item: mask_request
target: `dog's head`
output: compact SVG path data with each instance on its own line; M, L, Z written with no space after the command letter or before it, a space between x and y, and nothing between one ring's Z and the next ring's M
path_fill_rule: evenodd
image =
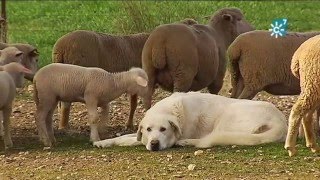
M148 150L153 151L157 151L172 147L180 137L181 135L181 130L179 124L176 117L172 115L160 114L153 114L153 116L150 114L146 114L146 115L140 123L137 133L137 140L142 142L142 144L144 144Z

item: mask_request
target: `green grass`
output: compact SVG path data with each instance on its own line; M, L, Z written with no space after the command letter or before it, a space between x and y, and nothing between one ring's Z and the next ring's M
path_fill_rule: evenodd
M54 44L58 38L67 33L74 30L81 29L91 30L114 34L126 34L140 32L149 32L155 27L161 24L175 22L190 16L202 23L208 22L204 17L213 14L213 12L222 7L237 7L243 10L247 19L258 29L267 29L274 18L284 17L288 18L290 31L303 31L320 30L320 24L318 22L320 2L313 1L309 2L291 2L247 1L242 2L226 1L195 1L191 2L185 1L151 2L145 1L139 2L103 1L8 1L7 11L9 23L9 42L23 42L33 44L39 48L41 55L41 60L40 65L42 66L51 62L51 51Z

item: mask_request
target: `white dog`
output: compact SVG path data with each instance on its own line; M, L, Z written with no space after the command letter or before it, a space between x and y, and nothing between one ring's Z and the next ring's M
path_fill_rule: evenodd
M94 142L94 146L101 147L108 147L113 145L124 146L145 145L148 150L155 151L169 148L176 144L179 145L192 145L201 148L208 148L217 145L255 145L265 143L280 141L284 141L287 133L287 125L285 117L273 104L267 102L247 100L234 99L221 96L197 92L190 92L188 93L175 93L155 104L152 108L147 111L145 116L140 123L137 133L126 135L111 139Z

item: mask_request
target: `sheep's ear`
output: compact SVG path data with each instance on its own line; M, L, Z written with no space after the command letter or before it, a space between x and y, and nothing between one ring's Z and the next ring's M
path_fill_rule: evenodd
M180 128L179 125L175 122L169 120L169 123L172 128L173 128L176 138L179 139L181 137L182 133Z
M28 55L33 56L38 56L39 54L38 50L36 49L34 49L28 53L30 54Z
M223 19L224 19L228 21L232 21L232 15L228 14L224 14L222 15Z
M139 76L136 78L136 80L137 84L144 87L147 87L148 81L143 78Z
M142 126L140 125L137 131L137 141L141 141L142 135Z

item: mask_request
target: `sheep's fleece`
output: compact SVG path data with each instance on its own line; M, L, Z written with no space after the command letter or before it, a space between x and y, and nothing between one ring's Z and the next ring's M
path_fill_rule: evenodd
M101 147L108 147L114 145L124 146L145 145L147 149L152 151L161 150L172 147L174 144L183 145L193 145L200 148L208 148L217 145L253 145L284 140L287 132L287 126L285 117L273 104L266 102L234 99L221 96L197 92L191 92L187 93L175 93L155 104L152 108L147 111L145 116L140 123L139 128L136 134L130 134L111 139L94 142L94 146Z

